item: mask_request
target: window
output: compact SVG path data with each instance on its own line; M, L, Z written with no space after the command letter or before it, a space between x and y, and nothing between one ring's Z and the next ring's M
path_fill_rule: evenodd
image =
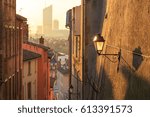
M16 95L18 95L19 90L18 92L19 86L18 82L19 78L19 73L17 71L16 76L15 81L16 79L15 83L16 81L16 86L15 84L16 88L15 91L16 89Z
M6 57L10 56L9 55L9 31L6 27L5 36L6 34Z
M9 38L8 36L9 40L9 45L8 43L9 49L9 57L11 57L11 51L12 45L11 44L12 38L11 33L11 29L9 27Z
M15 34L14 25L12 28L12 49L13 53L11 54L15 55Z
M9 84L9 100L11 100L11 92L12 94L11 90L12 92L11 87L12 87L11 78L8 80Z
M75 57L78 58L79 58L80 54L80 36L78 35L76 35L74 39L75 42L74 45L75 43L74 48L75 46L74 51L75 51L74 54L75 52Z
M28 64L28 75L31 75L31 61L29 61Z
M74 54L74 47L75 49L74 44L74 38L72 41L72 54Z
M35 74L37 71L37 65L36 64L37 60L35 60Z
M4 84L5 86L3 93L5 97L5 99L9 99L7 98L8 94L8 81Z
M6 38L5 39L5 54L4 52L6 59L7 57L7 28L5 26L4 31L4 33Z
M31 96L31 82L29 82L27 88L27 92L28 90L27 95L28 93L28 98L29 100L32 99Z
M13 99L15 99L15 94L16 96L15 91L15 77L13 76L12 80L13 78Z

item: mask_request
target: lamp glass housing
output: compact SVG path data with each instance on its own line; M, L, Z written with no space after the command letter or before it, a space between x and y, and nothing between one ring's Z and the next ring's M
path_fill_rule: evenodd
M96 34L98 35L95 35L93 40L95 48L98 53L99 55L103 49L105 40L104 40L102 36L99 35L101 34Z

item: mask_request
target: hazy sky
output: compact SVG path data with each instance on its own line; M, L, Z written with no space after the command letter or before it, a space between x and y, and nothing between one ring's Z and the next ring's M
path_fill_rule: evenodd
M27 18L28 18L28 24L31 26L29 26L32 31L32 33L36 31L36 27L39 25L42 25L42 19L43 15L42 17L43 8L49 6L49 5L53 5L53 20L55 19L59 20L59 25L60 29L65 29L65 25L66 15L67 10L71 9L72 7L77 6L81 4L81 0L17 0L17 13Z

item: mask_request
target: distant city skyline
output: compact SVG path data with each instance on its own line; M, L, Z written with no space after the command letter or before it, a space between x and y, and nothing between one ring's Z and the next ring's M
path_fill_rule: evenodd
M53 14L53 6L51 5L43 9L43 34L48 36L52 30L52 26Z
M59 21L55 19L54 21L53 19L53 24L52 29L55 30L59 30Z
M81 4L81 0L17 0L17 13L27 18L28 20L29 27L30 33L36 33L37 27L38 25L42 25L43 20L42 16L43 18L43 9L48 6L52 5L53 7L53 20L58 20L59 22L59 28L61 29L65 29L66 15L67 10L71 9L72 7L79 6Z

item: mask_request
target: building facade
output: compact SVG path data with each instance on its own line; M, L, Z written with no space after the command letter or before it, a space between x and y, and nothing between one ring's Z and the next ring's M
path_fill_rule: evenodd
M22 50L23 41L28 39L28 29L27 22L27 18L24 17L17 14L16 15L16 43L15 41L16 45L20 45L18 46L16 46L16 60L15 64L17 72L16 72L18 80L19 80L18 83L19 83L18 86L19 88L20 86L19 91L20 92L22 92L22 79L23 63L23 48ZM22 99L22 93L20 94L21 96Z
M101 58L102 64L101 63L101 68L102 76L105 76L105 81L103 78L102 81L102 93L103 91L102 99L150 99L150 94L148 93L150 90L150 79L149 75L150 75L148 68L150 67L150 63L149 59L150 51L149 52L150 47L148 44L150 40L150 30L147 30L150 25L149 19L150 15L149 9L150 1L148 0L142 1L138 1L134 0L134 1L129 0L125 1L124 0L119 3L119 1L113 2L107 2L107 6L105 11L105 19L103 24L102 35L106 41L106 44L104 50L105 53L116 53L121 50L121 56L120 63L116 62L115 65L106 58ZM109 83L109 87L107 86ZM118 67L118 72L117 70Z
M49 48L41 44L36 44L31 42L27 42L23 44L23 49L29 50L33 52L41 55L41 58L38 59L38 65L37 63L38 68L38 72L37 75L38 73L37 86L38 86L37 89L37 99L40 100L44 100L51 99L51 95L50 80L50 59L48 57L48 52Z
M102 75L100 71L101 61L95 50L93 40L94 35L98 34L99 33L101 34L103 27L103 23L105 15L106 4L106 0L99 0L95 1L89 0L82 0L81 3L81 33L82 47L81 52L82 50L82 83L83 81L82 90L82 99L101 99L98 95L103 93L100 93L101 79L102 78L101 75Z
M70 31L69 41L70 49L69 47L70 53L70 63L71 61L70 70L70 78L71 78L69 83L70 87L72 84L73 88L73 93L70 92L70 99L82 99L82 55L81 50L82 46L81 37L81 6L77 6L68 11L67 19L66 23L66 27L69 27ZM74 20L71 20L72 19Z
M23 99L26 100L35 100L39 99L37 97L37 89L38 85L37 87L38 73L38 58L42 57L41 56L41 55L27 50L23 50L23 76L22 85Z
M150 33L148 29L149 24L149 6L150 2L148 0L144 1L138 1L124 0L120 2L119 0L114 2L103 0L99 0L95 1L91 0L81 0L81 25L80 29L81 33L81 45L79 44L81 48L80 50L82 57L82 61L80 65L81 71L82 89L82 99L136 99L150 99L150 94L148 93L150 88L149 69L148 71L149 63L149 46L145 43L149 42ZM102 55L97 53L97 51L94 47L93 38L96 34L100 34L104 38L105 42L104 47L102 51ZM72 71L78 64L78 62L74 62L73 58L75 50L73 50L76 45L75 40L72 34L75 28L72 24L71 27L70 36L72 40L70 42L71 53L71 74L75 74ZM73 19L73 24L77 26ZM122 52L119 56L118 52ZM118 56L114 56L115 53Z
M3 0L1 0L0 3L0 99L21 99L22 97L22 92L21 94L22 89L21 84L22 86L22 50L23 32L23 25L27 20L27 19L21 16L19 18L16 14L16 0L9 1Z

